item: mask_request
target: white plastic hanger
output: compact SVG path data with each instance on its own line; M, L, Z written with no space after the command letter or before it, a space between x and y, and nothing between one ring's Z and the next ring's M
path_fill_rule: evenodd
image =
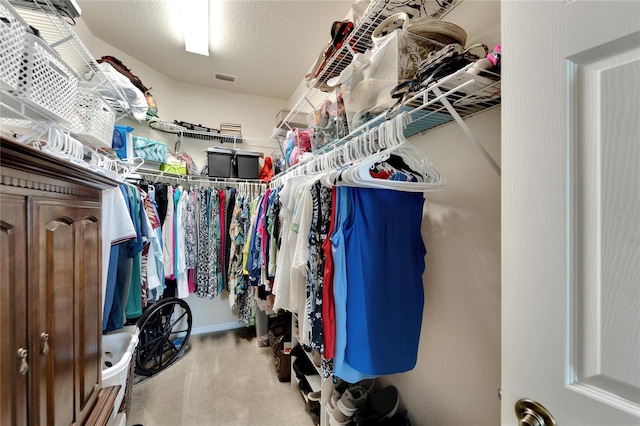
M406 141L402 132L402 124L405 117L401 116L391 121L383 123L378 128L378 143L382 150L355 163L343 172L339 181L333 180L335 185L389 189L413 192L439 191L445 185L445 180L437 169L425 156L422 152ZM378 179L372 177L370 173L370 167L390 159L391 155L400 156L406 165L413 170L421 174L422 182L413 182Z

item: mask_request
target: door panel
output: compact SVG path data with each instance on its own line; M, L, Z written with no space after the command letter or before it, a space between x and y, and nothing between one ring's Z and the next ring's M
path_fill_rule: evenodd
M0 381L0 425L27 425L28 404L27 399L27 375L19 374L20 363L16 353L19 348L28 349L27 332L26 299L27 295L26 254L26 198L0 194ZM33 356L28 354L27 361Z
M32 218L39 248L37 269L39 298L41 315L37 324L43 332L49 333L49 354L43 357L42 372L37 382L41 393L40 400L47 401L40 409L40 424L48 423L66 425L82 421L93 406L97 397L101 373L99 359L99 328L100 280L99 225L100 210L95 202L59 201L33 198L32 203ZM40 333L39 329L33 329L33 333Z
M50 334L50 351L46 365L48 419L53 419L54 424L67 425L72 423L74 419L74 411L55 407L74 407L74 337L73 332L74 294L74 267L71 249L74 245L74 237L73 222L70 218L60 215L50 220L41 222L45 232L44 257L46 267L45 271L46 277L45 283L46 301L45 311L46 319L46 329L42 331ZM41 214L46 215L52 211L47 207L41 205Z
M75 224L77 237L74 255L77 273L76 305L78 317L77 323L77 334L81 339L76 342L79 352L78 365L76 376L79 380L76 398L76 405L82 411L79 415L78 421L81 421L91 408L99 391L98 386L101 381L101 354L100 350L101 338L100 316L101 305L100 256L99 240L100 236L99 211L85 211L84 214L93 214L90 216L86 216Z
M502 102L503 234L502 424L518 424L514 406L520 398L530 398L544 405L561 425L638 425L640 421L640 334L640 167L640 1L591 1L538 1L502 2L503 24Z
M610 49L600 57L593 56L587 63L576 64L575 105L570 105L570 110L576 111L575 118L576 137L572 154L577 176L573 183L575 202L569 217L573 224L574 243L571 256L575 270L572 286L574 301L570 340L576 342L571 357L574 373L570 379L570 388L585 393L593 392L593 398L614 398L622 408L629 402L640 405L640 364L637 357L640 352L640 334L637 329L640 319L640 223L640 145L637 139L640 132L640 121L637 113L640 109L640 49L634 48L621 51Z

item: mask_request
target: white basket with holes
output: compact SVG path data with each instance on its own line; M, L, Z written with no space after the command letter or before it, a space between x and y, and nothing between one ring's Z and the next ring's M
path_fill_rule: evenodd
M116 114L114 110L99 93L90 88L79 85L75 100L73 115L71 119L71 130L80 139L95 145L103 145L111 148Z
M16 94L23 100L35 107L42 113L55 120L68 124L72 119L78 83L78 78L75 72L47 45L39 38L29 33L25 33L25 49L23 59L23 65L20 69L18 86Z
M124 398L127 385L127 380L129 376L133 374L131 360L135 356L135 352L138 342L138 330L136 326L134 331L125 329L103 335L102 338L102 388L119 385L121 386L116 398L113 411L111 418L115 419L118 413Z
M3 1L0 5L0 87L5 90L15 90L18 85L18 79L25 47L25 34L28 26L11 5Z

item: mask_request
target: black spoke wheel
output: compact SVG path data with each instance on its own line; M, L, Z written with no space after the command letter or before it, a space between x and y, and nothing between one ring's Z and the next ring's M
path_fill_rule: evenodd
M173 297L169 297L160 300L147 309L137 322L139 330L139 340L136 360L135 373L145 376L150 376L166 368L176 361L184 352L191 332L192 322L192 317L190 308L184 300Z

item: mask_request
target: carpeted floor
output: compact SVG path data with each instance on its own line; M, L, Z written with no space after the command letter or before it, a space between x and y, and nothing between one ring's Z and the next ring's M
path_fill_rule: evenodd
M248 328L191 337L187 352L173 365L152 377L140 381L133 386L133 390L128 425L163 426L313 426L312 418L305 410L305 405L300 392L288 382L284 383L279 382L274 371L274 357L271 349L258 347L254 332Z

